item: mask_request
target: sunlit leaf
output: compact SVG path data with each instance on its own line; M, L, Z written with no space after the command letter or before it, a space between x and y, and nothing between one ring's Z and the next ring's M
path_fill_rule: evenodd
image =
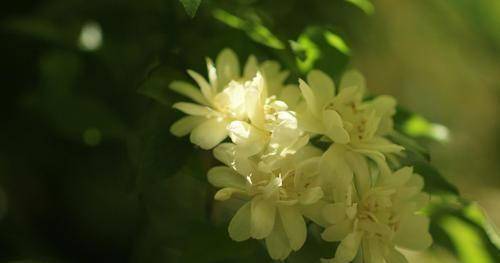
M341 37L336 34L333 33L333 32L326 30L324 33L325 38L329 44L337 49L341 52L345 54L345 55L349 55L350 53L350 49Z
M348 2L358 7L362 10L367 14L370 15L374 13L374 7L370 0L345 0Z
M243 30L250 38L259 43L275 49L284 49L285 45L266 27L260 23L253 21L243 19L228 12L224 10L220 9L214 9L213 14L214 18L235 29Z
M314 27L309 27L300 35L296 41L290 41L290 46L295 55L297 66L302 73L305 73L314 68L322 70L330 74L336 79L344 71L348 61L350 50L342 38L341 38L331 30L327 28L312 26Z
M184 7L187 14L192 18L195 16L198 9L200 5L201 1L202 0L180 0L180 1Z
M427 212L431 217L431 233L433 237L435 245L445 247L455 254L460 261L466 263L495 263L500 261L500 247L494 241L488 233L488 229L492 229L492 225L485 219L484 214L478 210L477 204L451 198L447 197L442 197L441 199L437 198L431 204Z

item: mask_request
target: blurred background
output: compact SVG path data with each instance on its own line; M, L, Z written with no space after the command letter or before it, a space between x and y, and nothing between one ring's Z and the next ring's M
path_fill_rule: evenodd
M167 129L180 115L169 106L180 97L168 91L168 83L175 79L188 80L185 70L190 68L205 73L204 57L213 57L226 46L234 49L243 61L252 53L263 59L275 59L291 70L290 83L312 68L319 68L338 78L345 68L354 67L364 72L371 93L394 95L402 106L424 117L412 131L423 139L430 151L433 163L447 179L457 185L463 197L478 202L494 225L500 225L500 64L500 1L492 0L399 0L307 0L239 0L231 1L203 0L197 9L197 1L183 0L45 0L18 0L3 3L0 12L0 114L2 121L0 132L0 262L267 262L267 256L258 242L235 243L229 240L225 231L228 211L211 201L214 190L205 183L205 173L214 163L209 153L196 149L184 138L174 138ZM412 262L495 262L495 260L471 261L436 248L432 252L410 255ZM434 129L432 134L419 134L421 125ZM307 255L295 255L288 262L301 262Z

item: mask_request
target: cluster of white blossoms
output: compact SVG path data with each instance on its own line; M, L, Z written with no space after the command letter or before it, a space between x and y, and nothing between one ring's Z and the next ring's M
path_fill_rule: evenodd
M251 55L241 72L237 56L227 48L219 54L215 62L207 58L208 80L196 72L187 71L200 88L185 82L172 82L171 89L195 101L175 103L173 107L189 115L172 124L171 131L176 136L190 135L191 142L206 150L213 149L213 154L223 165L212 168L208 173L208 181L219 189L214 199L222 201L232 198L244 199L245 203L237 210L228 227L229 236L237 242L251 238L263 240L271 257L277 260L283 260L303 246L307 236L307 224L311 222L325 228L321 236L325 241L340 242L332 259L321 259L325 262L344 263L350 262L391 263L408 262L396 248L422 250L430 246L432 239L428 232L429 220L418 212L428 202L429 196L422 192L423 180L409 166L393 171L387 161L396 159L404 148L384 138L393 130L392 117L395 113L396 101L390 96L381 96L364 101L365 85L362 75L354 70L345 73L337 90L331 78L321 71L314 70L308 74L307 81L299 80L299 85L284 85L288 75L276 61L259 62ZM325 152L311 144L313 140L327 146Z

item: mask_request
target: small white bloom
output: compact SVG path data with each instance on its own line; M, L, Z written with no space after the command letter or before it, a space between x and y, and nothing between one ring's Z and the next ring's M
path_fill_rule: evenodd
M242 241L249 238L264 239L270 255L273 259L282 260L286 258L292 250L297 250L301 248L306 239L307 231L305 222L301 212L302 207L314 204L323 197L323 193L318 184L318 164L320 151L306 147L295 155L286 168L267 173L260 170L257 163L247 159L249 165L243 169L239 166L228 167L222 166L212 168L208 174L208 180L212 185L222 188L215 195L216 200L227 200L233 195L238 195L249 200L236 213L231 221L228 229L230 237L236 241ZM215 154L222 162L231 165L235 158L230 151Z
M252 101L248 99L250 95L249 90L260 90L264 101L270 90L277 92L286 88L283 83L289 73L280 70L279 64L272 62L265 62L260 67L254 56L250 56L241 74L240 67L236 54L231 49L225 49L218 55L215 64L207 58L208 81L202 75L190 70L188 72L198 85L199 89L188 83L180 81L175 81L169 85L171 89L191 99L197 103L182 102L174 104L173 107L189 115L172 124L171 131L175 136L184 136L190 133L190 141L204 149L211 149L217 145L229 135L228 126L232 121L249 121L249 112L256 110L252 107Z
M365 82L361 74L356 71L348 71L342 78L339 91L335 95L335 89L332 79L320 71L312 71L308 76L308 83L301 81L300 87L306 103L298 115L299 121L303 129L312 133L322 135L333 141L332 148L342 144L348 149L373 160L379 165L382 173L386 175L389 171L386 159L387 155L400 153L404 148L395 144L383 137L392 131L393 127L392 117L395 113L396 101L390 96L381 96L369 101L363 101L365 90ZM327 162L333 163L334 160L323 158Z
M423 250L430 246L432 239L428 231L429 219L415 213L426 204L429 198L426 194L422 193L423 181L419 175L413 174L413 170L407 166L374 183L368 176L364 178L371 181L364 183L370 187L364 191L356 191L355 184L346 185L344 189L335 189L334 193L340 190L340 194L335 194L331 197L333 202L324 206L323 211L324 218L328 225L322 235L323 239L327 241L341 241L334 258L325 262L346 263L351 262L358 254L363 257L364 262L380 263L387 262L406 262L401 253L397 251L396 247L415 250Z

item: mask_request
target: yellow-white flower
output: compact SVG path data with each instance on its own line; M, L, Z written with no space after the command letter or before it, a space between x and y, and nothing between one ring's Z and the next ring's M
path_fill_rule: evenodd
M173 105L173 107L189 115L179 120L171 126L171 132L177 136L184 136L190 133L190 141L204 149L212 149L229 135L227 127L232 121L248 121L248 111L247 92L250 87L260 86L255 89L265 90L263 96L267 97L268 91L277 92L282 90L289 99L294 92L286 91L294 87L286 87L283 83L289 73L281 70L280 66L275 62L268 61L259 66L255 56L250 56L241 74L237 55L230 49L225 49L218 56L215 64L207 58L208 81L200 74L190 70L187 73L198 83L199 89L188 83L180 81L175 81L169 85L171 89L191 99L197 103L185 102L180 102Z
M392 117L395 112L396 101L390 96L380 96L370 101L363 101L365 90L365 82L361 74L356 71L348 71L342 78L339 91L336 95L333 81L325 74L320 71L312 71L308 76L308 83L300 80L300 87L306 103L299 115L300 124L305 130L315 134L322 135L334 142L332 148L340 144L344 145L350 150L374 160L381 168L384 174L389 172L385 155L396 154L404 149L400 146L395 144L383 137L392 131L393 127ZM334 162L334 160L325 158L325 162Z
M230 222L228 230L231 238L236 241L242 241L250 238L259 239L265 239L266 246L271 257L277 260L284 260L291 251L300 249L306 240L307 232L305 221L301 213L301 207L310 205L315 203L323 197L323 193L317 182L319 156L322 152L312 147L304 147L301 151L289 158L289 163L281 169L270 172L263 172L259 169L257 163L250 161L249 166L243 169L232 164L235 158L227 151L215 154L222 162L237 169L225 166L213 167L208 174L208 180L214 186L222 188L215 195L216 200L226 200L235 194L248 201L236 213ZM220 147L226 147L223 143Z
M407 262L403 255L395 248L397 247L414 250L423 250L430 246L432 239L428 231L429 219L417 213L427 202L429 198L426 194L421 192L423 185L422 177L413 173L412 167L405 167L374 183L370 181L363 182L370 187L364 189L357 187L356 183L348 185L343 189L335 189L331 198L333 202L324 206L323 213L327 226L321 237L327 241L340 241L334 258L323 261L337 263L347 263L352 261L356 258L361 259L367 263L400 263ZM362 176L367 180L372 180L370 176Z

